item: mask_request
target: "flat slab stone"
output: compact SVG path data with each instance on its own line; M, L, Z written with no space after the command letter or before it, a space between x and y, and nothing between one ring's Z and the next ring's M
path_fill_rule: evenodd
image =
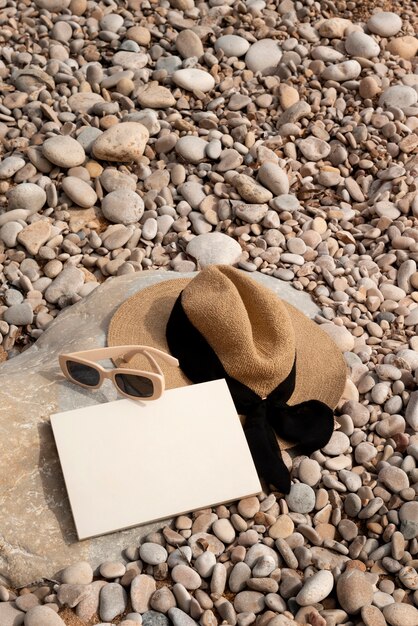
M98 391L93 393L72 384L62 377L57 356L62 352L85 350L106 345L106 332L113 313L124 300L145 287L164 280L192 277L196 275L161 271L150 271L109 279L79 303L63 311L30 349L0 366L0 500L0 578L14 586L23 586L44 578L55 579L62 568L78 561L87 561L95 568L104 561L118 560L122 550L132 543L138 544L141 537L162 526L162 521L79 542L77 538L49 419L52 413L74 409L117 399L116 392L109 381ZM319 310L307 294L297 291L286 282L255 272L251 277L271 289L312 318Z

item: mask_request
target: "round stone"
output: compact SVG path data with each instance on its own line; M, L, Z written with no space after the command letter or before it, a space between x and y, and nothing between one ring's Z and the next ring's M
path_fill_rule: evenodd
M201 578L197 572L190 567L181 564L175 566L172 571L171 574L173 581L182 585L189 590L194 590L199 588L202 582Z
M113 582L107 584L101 589L99 610L100 618L105 622L111 622L116 617L120 615L125 611L127 604L127 595L125 589L118 583Z
M216 564L216 557L211 551L207 551L202 554L198 556L196 560L194 565L198 573L202 578L206 578L212 575L213 570Z
M254 591L242 591L236 595L233 602L236 613L248 613L246 612L257 614L264 610L265 604L264 594Z
M148 564L152 565L156 565L166 562L168 554L166 549L162 546L158 544L150 542L144 542L140 547L139 552L141 560Z
M383 608L383 613L386 620L390 626L416 626L418 623L418 609L409 604L396 602L388 605Z
M294 523L291 518L287 515L280 515L277 519L275 523L269 528L269 536L274 539L282 538L285 539L293 533L294 529Z
M263 76L273 75L282 56L282 52L278 45L276 40L265 38L267 39L261 39L252 44L248 50L245 57L245 62L248 68L255 73L260 71Z
M215 80L211 74L202 70L194 68L187 68L178 70L173 73L172 78L176 85L190 91L198 90L204 93L211 91L215 85Z
M393 106L401 109L413 106L418 102L418 92L412 87L404 85L394 85L384 90L379 99L379 105L389 107Z
M361 66L359 62L355 60L342 61L343 62L327 66L322 73L321 76L322 79L327 81L329 80L339 82L343 82L347 81L354 80L360 75L361 71Z
M176 48L182 58L187 59L191 57L195 57L199 58L203 55L204 51L201 39L199 37L195 32L189 29L183 29L177 36L175 43Z
M371 36L359 31L354 31L349 33L345 42L345 46L347 53L351 56L355 56L370 59L379 56L380 50L380 46Z
M378 477L381 482L392 491L395 493L398 493L404 489L407 489L409 486L409 482L407 474L400 468L394 466L388 465L380 470Z
M119 171L112 167L108 167L110 168L106 168L100 176L100 183L108 193L120 189L127 189L132 191L136 191L136 185L135 178L124 173Z
M21 209L27 210L32 214L38 212L44 205L47 199L46 192L40 186L33 183L21 183L15 187L7 194L8 204L8 210Z
M298 474L299 480L303 483L308 485L312 487L320 481L321 477L321 468L319 464L316 460L305 458L300 464L298 470Z
M14 304L4 311L3 315L3 319L9 324L13 324L17 326L24 326L33 323L33 316L34 316L32 307L29 303L25 302L20 304Z
M91 186L80 178L73 176L69 176L63 179L62 184L63 189L69 199L76 203L79 206L86 208L93 207L97 200L97 194Z
M0 180L4 180L9 178L13 176L17 172L25 166L25 161L20 157L15 156L11 156L5 158L0 164Z
M286 497L286 501L291 511L298 513L305 514L313 510L315 505L315 492L310 486L302 483L291 485L290 493Z
M247 53L250 46L250 43L244 38L240 36L236 35L223 35L216 41L214 46L215 50L222 50L227 57L240 57Z
M212 526L212 530L219 540L226 544L232 543L235 539L235 530L230 521L226 518L222 518L215 521Z
M260 168L257 177L260 182L276 196L289 193L289 180L285 171L283 171L277 163L270 161L265 161Z
M390 37L395 35L402 29L402 20L396 13L383 11L374 14L367 20L367 27L370 32L375 33L383 37Z
M325 141L315 137L310 136L306 139L300 140L297 145L299 149L302 153L304 157L310 161L318 161L326 158L331 152L331 148L329 144Z
M154 610L164 614L168 612L169 609L176 606L176 600L174 595L172 591L167 587L162 587L155 591L152 596L150 601L150 605Z
M90 564L88 562L82 561L69 566L64 569L61 574L61 582L64 583L77 585L78 584L90 584L93 579L93 571Z
M329 441L326 446L322 449L323 453L332 456L337 456L346 452L350 446L350 441L347 435L346 436L343 432L338 430L333 432L331 437Z
M373 587L363 572L357 569L351 569L345 571L339 578L337 584L337 596L342 608L350 615L355 615L360 612L363 606L371 604L373 597Z
M322 330L326 332L337 345L342 352L348 352L352 350L355 342L354 338L348 330L343 326L338 326L332 323L325 323L320 326Z
M96 158L108 161L129 162L134 162L139 160L143 155L149 136L149 131L144 125L138 122L128 122L119 123L112 126L99 136L95 141L92 148L92 152Z
M202 234L195 237L187 244L186 250L187 254L191 256L197 260L201 268L213 264L225 264L232 265L237 262L242 252L240 244L229 236L219 232L212 232L210 233Z
M75 167L83 164L86 157L85 152L81 144L70 136L65 135L63 136L55 136L47 139L42 146L42 153L50 162L60 167L67 168Z
M144 211L144 203L141 197L136 193L128 189L118 189L110 193L102 200L102 211L104 216L111 222L126 225L136 223L141 219Z
M146 611L142 616L142 621L141 619L142 626L170 626L170 621L167 616L160 612L154 611ZM121 622L121 626L125 626L125 623L126 622ZM127 626L131 625L126 625Z
M113 579L118 578L124 575L126 571L126 566L122 562L114 561L109 561L101 564L99 571L102 576L107 579Z
M327 570L319 571L307 579L302 588L296 596L296 602L301 606L305 606L312 605L321 601L328 597L332 590L334 585L334 578L331 572Z
M254 496L252 497L245 498L239 501L237 509L239 514L245 519L252 519L255 515L260 509L260 502L257 497Z
M186 162L196 164L202 161L206 158L206 148L208 144L205 140L195 136L187 135L179 138L175 146L175 150Z
M65 626L64 622L58 614L53 610L47 606L37 606L32 608L26 613L24 621L25 626ZM16 620L12 624L23 624L23 621L17 621L18 619L16 616Z

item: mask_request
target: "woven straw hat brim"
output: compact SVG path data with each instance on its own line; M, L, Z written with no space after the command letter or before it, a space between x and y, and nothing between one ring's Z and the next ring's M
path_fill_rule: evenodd
M283 300L288 309L295 332L296 342L296 384L294 392L289 401L291 405L313 399L320 400L330 407L335 408L342 395L346 380L346 366L340 350L330 337L315 323L293 306ZM166 337L166 326L176 299L192 278L167 280L145 288L126 300L117 310L111 320L108 331L107 340L109 346L122 345L148 345L169 352ZM167 389L179 387L192 384L179 368L171 366L159 361L165 377ZM141 356L135 356L129 362L129 367L149 369L149 365ZM288 448L292 445L281 442L281 449Z

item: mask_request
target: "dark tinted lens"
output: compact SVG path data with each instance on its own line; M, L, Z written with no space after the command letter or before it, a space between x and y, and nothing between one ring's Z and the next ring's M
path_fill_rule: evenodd
M67 361L66 365L69 373L72 378L76 381L82 384L90 386L95 386L99 383L100 375L98 371L94 368L87 365L83 364L73 361Z
M137 375L127 374L118 374L115 375L115 380L118 387L125 393L134 397L142 398L151 397L154 392L154 387L153 382L149 378Z

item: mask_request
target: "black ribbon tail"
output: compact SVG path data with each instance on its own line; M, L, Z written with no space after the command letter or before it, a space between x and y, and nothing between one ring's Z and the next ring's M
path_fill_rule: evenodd
M268 485L272 485L280 492L284 494L289 493L291 484L289 471L283 461L280 449L274 431L268 422L265 415L257 415L247 416L244 428L245 434L255 466L260 477L263 478Z
M286 441L292 442L298 444L303 452L308 455L315 451L324 447L330 439L334 428L334 417L332 409L323 403L317 400L310 400L293 406L282 404L270 408L268 419L270 424L278 436Z

